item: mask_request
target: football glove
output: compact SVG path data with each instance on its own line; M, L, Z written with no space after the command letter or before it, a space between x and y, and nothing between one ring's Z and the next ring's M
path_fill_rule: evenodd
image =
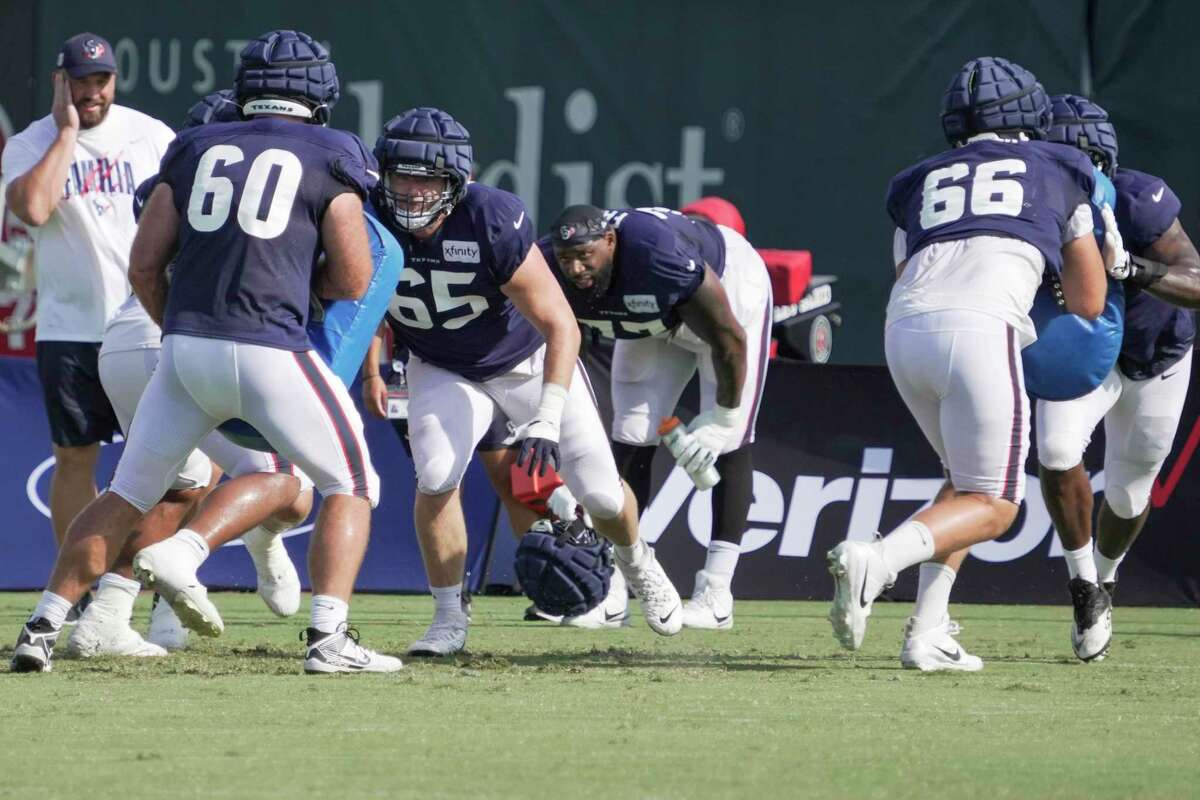
M520 449L515 463L519 467L527 467L527 475L532 476L536 470L539 477L545 476L547 466L557 470L561 462L558 445L562 415L568 393L566 388L552 383L545 383L543 387L541 401L533 419L517 431L516 438L521 441Z
M1131 271L1131 260L1130 255L1126 250L1111 207L1106 202L1101 208L1101 214L1104 224L1104 237L1103 258L1106 271L1113 278L1117 280L1124 280L1130 277Z
M677 458L677 463L689 473L698 473L711 466L720 455L729 439L733 435L738 413L736 408L732 409L715 404L714 407L698 415L688 427L690 441L686 442Z

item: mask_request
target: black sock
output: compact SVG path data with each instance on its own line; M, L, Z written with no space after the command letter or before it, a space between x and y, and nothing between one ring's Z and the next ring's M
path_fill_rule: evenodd
M753 469L752 446L748 444L736 450L718 457L714 464L722 480L713 488L713 528L712 539L740 544L747 522L748 513L753 497Z
M653 460L657 447L652 445L639 446L613 441L613 451L619 474L629 484L637 502L639 515L650 502Z

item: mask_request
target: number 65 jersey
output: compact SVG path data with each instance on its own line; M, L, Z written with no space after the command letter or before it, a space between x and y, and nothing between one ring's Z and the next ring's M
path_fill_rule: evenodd
M385 317L398 340L423 361L458 374L471 381L482 381L506 372L535 352L545 341L501 290L529 255L533 245L533 226L519 197L500 189L473 182L433 236L421 239L393 225L390 210L376 197L378 215L404 248L405 269Z
M894 176L887 193L887 210L897 227L894 243L894 262L910 261L891 292L887 324L915 314L948 309L972 310L1000 317L1017 329L1025 345L1037 337L1027 315L1046 267L1058 274L1062 265L1061 249L1065 243L1094 232L1089 200L1095 188L1094 168L1087 156L1075 148L1039 141L1002 140L990 135L928 159Z
M360 140L350 133L292 121L262 118L249 121L205 125L180 132L163 158L159 179L170 186L179 216L179 249L170 283L163 332L237 341L299 352L312 349L306 332L314 268L322 249L320 226L323 215L335 196L352 191L365 200L374 181L375 161Z

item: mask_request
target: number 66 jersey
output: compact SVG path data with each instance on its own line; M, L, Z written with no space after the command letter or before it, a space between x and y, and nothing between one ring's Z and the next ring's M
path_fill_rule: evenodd
M319 224L334 197L352 191L365 200L374 181L375 161L358 137L346 132L276 119L262 118L249 121L212 124L182 131L163 157L159 179L171 187L180 218L179 245L165 313L164 334L181 334L242 342L298 352L312 349L306 330L314 269L322 249Z
M1062 245L1094 230L1089 200L1095 188L1094 167L1082 151L1054 143L1001 139L994 134L980 134L961 147L934 156L894 176L887 193L887 209L897 228L894 240L894 263L910 262L894 286L888 308L887 326L907 316L950 309L978 311L1004 320L1016 329L1024 346L1037 338L1028 314L1045 268L1061 272ZM946 248L960 250L947 259Z

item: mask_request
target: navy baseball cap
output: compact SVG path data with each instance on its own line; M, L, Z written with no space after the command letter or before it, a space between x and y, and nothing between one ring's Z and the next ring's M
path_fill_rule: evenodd
M85 32L76 35L65 41L58 55L56 66L65 70L71 78L81 78L87 75L104 72L113 73L117 71L113 49L107 40L97 34Z

